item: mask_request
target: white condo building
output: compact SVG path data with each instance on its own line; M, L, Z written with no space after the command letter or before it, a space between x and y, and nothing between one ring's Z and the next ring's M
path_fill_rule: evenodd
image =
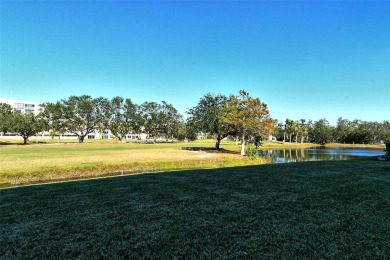
M41 108L40 103L32 101L18 100L13 100L4 98L0 98L0 103L4 103L10 105L15 111L19 111L22 113L32 113L36 115L40 112ZM114 138L112 134L109 130L103 131L105 132L99 133L96 129L94 132L89 134L85 139L109 139ZM134 139L132 140L146 139L146 134L142 133L141 134L129 133L123 139ZM16 138L20 137L18 135L11 133L0 133L0 137ZM64 133L61 138L70 139L77 139L77 136L71 133ZM44 132L39 135L40 138L50 138L50 132Z
M14 110L19 111L23 113L29 113L27 112L33 113L36 115L38 114L41 108L39 104L39 103L31 101L13 100L4 98L0 98L0 103L4 103L10 105Z

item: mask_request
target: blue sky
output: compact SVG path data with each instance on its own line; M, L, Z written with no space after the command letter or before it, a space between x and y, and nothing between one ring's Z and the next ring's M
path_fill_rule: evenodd
M316 120L326 117L332 124L341 116L345 118L381 121L390 119L390 1L200 1L21 1L0 0L0 7L0 55L0 97L18 99L42 102L53 102L71 95L89 94L94 97L103 96L109 98L117 95L130 98L136 103L164 100L172 104L183 114L206 93L236 94L242 88L269 105L271 116L279 120L304 118Z

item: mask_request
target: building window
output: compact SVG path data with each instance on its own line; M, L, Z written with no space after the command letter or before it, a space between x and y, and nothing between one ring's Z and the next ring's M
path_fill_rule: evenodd
M36 106L33 104L25 104L25 108L28 109L32 109Z
M16 108L17 109L23 109L24 107L24 103L17 103L15 104Z
M32 109L25 109L25 113L32 113L33 115L34 111L33 109Z

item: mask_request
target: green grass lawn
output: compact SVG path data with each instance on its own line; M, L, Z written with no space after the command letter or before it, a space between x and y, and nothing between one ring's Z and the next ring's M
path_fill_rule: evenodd
M199 140L191 143L183 142L151 144L139 143L117 143L113 140L87 140L82 144L75 142L77 140L61 140L61 144L49 139L42 139L45 143L31 143L27 145L21 145L12 140L0 139L0 187L30 183L101 177L104 176L131 173L136 173L203 168L213 168L261 164L266 162L260 159L255 161L239 155L240 147L235 142L223 140L221 144L222 152L216 152L212 150L214 146L214 140ZM315 144L310 144L272 142L263 144L262 149L300 149L315 146Z
M369 159L346 161L329 161L287 164L250 166L202 170L196 170L137 175L5 189L0 190L0 258L7 259L51 258L60 259L77 257L90 258L230 258L385 258L390 255L390 164Z
M193 142L150 144L128 143L116 143L111 140L94 140L94 141L81 144L76 143L48 144L33 144L25 146L12 144L0 145L0 187L36 182L42 182L86 178L93 178L110 175L125 174L199 168L211 168L257 164L264 163L264 160L251 161L248 157L239 156L239 147L233 142L223 141L221 146L224 150L220 152L213 151L214 140L201 140Z

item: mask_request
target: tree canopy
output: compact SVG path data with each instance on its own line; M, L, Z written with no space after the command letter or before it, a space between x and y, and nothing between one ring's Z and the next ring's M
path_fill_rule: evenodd
M44 110L37 115L22 114L16 111L8 104L0 103L0 132L7 133L19 133L27 143L28 137L44 130L48 130L51 134L60 136L65 133L72 133L78 137L79 142L83 142L85 137L98 131L102 135L110 131L120 142L128 133L147 133L147 138L155 140L159 138L184 140L186 138L190 141L197 139L198 135L212 135L215 139L215 147L219 150L221 140L229 136L242 140L242 153L245 153L245 146L247 142L257 144L268 137L271 132L279 141L312 142L323 144L331 142L368 144L369 143L390 142L390 121L376 122L344 119L340 117L335 126L331 126L325 118L315 121L303 119L298 120L286 119L284 123L270 118L267 105L258 98L252 98L246 91L241 90L238 95L231 95L227 97L221 94L216 95L208 93L201 97L196 105L187 111L188 118L183 121L183 117L173 105L166 102L145 102L140 105L133 103L131 99L117 96L109 100L103 97L93 98L87 95L77 96L72 96L54 103L45 103L41 105ZM31 125L31 129L27 129L27 124Z
M4 132L4 133L8 132L11 128L12 125L11 122L13 114L13 110L11 106L7 104L3 103L0 103L0 132Z
M221 108L224 106L228 99L225 95L215 95L208 93L203 96L198 102L196 106L188 110L187 112L190 116L187 121L189 126L192 131L207 133L215 136L216 142L215 146L217 150L220 148L220 144L221 140L229 135L235 134L235 130L230 124L223 123L222 118Z
M16 111L13 116L11 122L12 122L11 131L15 133L18 133L23 138L24 142L25 145L30 137L35 135L40 132L44 131L46 123L46 121L41 118L40 115L37 116L32 113L24 113L24 114L18 111Z
M116 138L120 141L123 139L125 135L133 131L139 131L142 124L140 115L137 106L129 99L124 99L118 96L112 99L108 104L108 109L106 118L107 122L107 127Z
M86 95L80 96L71 96L67 99L64 99L59 102L59 105L54 107L55 114L59 114L60 116L56 124L61 124L67 132L75 134L78 138L80 143L82 143L87 135L93 132L97 129L99 123L104 119L104 115L100 111L99 105L101 104L101 99L95 99L90 96Z
M250 97L249 93L241 89L238 96L232 94L228 100L221 109L222 116L220 120L221 124L232 126L235 130L236 135L240 136L242 144L241 155L245 155L245 145L247 140L254 142L255 138L266 138L273 130L273 123L269 116L268 108L266 103L261 102L259 98L254 98Z

